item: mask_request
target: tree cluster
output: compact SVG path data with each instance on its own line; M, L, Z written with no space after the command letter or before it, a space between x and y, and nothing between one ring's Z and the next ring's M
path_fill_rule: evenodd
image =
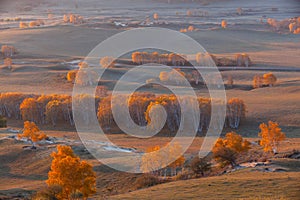
M198 30L193 26L192 25L190 26L189 27L184 29L180 29L180 31L181 33L192 32L196 30Z
M179 69L174 69L169 72L165 71L160 72L159 78L161 82L169 84L173 84L178 85L184 84L186 74Z
M2 45L1 48L1 52L4 58L12 58L17 52L16 48L14 46L6 45Z
M236 54L235 56L236 60L236 65L240 67L242 66L249 67L252 63L248 54L244 53L240 54Z
M158 126L162 120L161 118L163 115L159 114L160 110L157 105L163 106L167 114L166 124L163 129L165 132L172 135L178 130L181 120L181 114L182 110L196 110L193 106L197 105L188 97L183 97L182 101L185 101L184 108L181 108L176 96L172 95L164 95L156 96L150 93L146 93L142 94L137 94L133 95L125 101L118 101L119 104L123 104L123 106L117 105L113 106L129 108L130 116L137 125L142 126L149 124L153 126ZM242 99L232 99L228 101L227 108L228 109L225 126L228 126L232 128L238 128L241 122L245 117L246 108ZM211 100L207 98L198 98L198 104L200 111L200 120L197 121L191 117L189 124L194 127L198 127L198 133L203 133L209 127L211 116ZM117 127L113 117L111 109L111 96L102 98L98 107L98 112L97 114L100 125L108 130Z
M64 23L79 24L83 24L84 22L84 18L82 16L73 14L65 14L63 17L63 19Z
M132 55L132 62L140 65L143 64L152 63L156 63L165 65L169 64L175 66L183 66L186 64L186 60L184 55L174 54L176 53L165 54L161 54L157 52L150 53L146 52L133 52Z
M268 18L267 20L267 24L272 27L275 31L280 31L289 30L290 33L295 34L300 34L300 17L294 17L294 18L279 20L274 19L272 18Z
M257 75L253 77L253 88L259 88L268 86L271 87L275 85L277 81L277 80L276 76L272 73L267 73L262 76L258 75Z

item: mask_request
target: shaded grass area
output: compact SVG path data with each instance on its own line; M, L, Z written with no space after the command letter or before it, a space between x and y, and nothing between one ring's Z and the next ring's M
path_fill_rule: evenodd
M118 196L113 196L109 199L168 199L172 198L173 199L251 199L299 199L300 193L300 173L298 172L279 173L271 172L262 172L252 171L250 168L236 172L220 176L189 180L187 181L180 181L164 184Z

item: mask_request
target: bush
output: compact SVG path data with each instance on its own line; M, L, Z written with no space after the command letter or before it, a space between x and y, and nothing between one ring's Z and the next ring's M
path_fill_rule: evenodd
M197 156L193 158L190 164L190 167L192 171L196 174L201 174L203 177L205 174L205 172L209 171L211 168L211 162L210 164L206 158L200 158Z
M140 189L150 187L161 183L161 182L158 177L156 177L152 175L147 174L145 175L140 177L136 179L135 183L134 184L136 185L137 189Z
M58 197L57 197L60 192L61 194L62 188L62 187L58 185L54 185L47 187L40 191L35 194L32 199L35 200L58 200Z
M191 173L193 172L185 171L181 171L183 172L180 172L174 177L176 181L179 180L187 180L192 178L195 176Z
M3 128L7 127L7 119L1 116L0 117L0 128Z

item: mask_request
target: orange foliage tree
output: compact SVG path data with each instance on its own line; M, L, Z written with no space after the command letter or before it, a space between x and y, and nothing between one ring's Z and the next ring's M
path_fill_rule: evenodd
M5 58L4 61L4 66L9 68L11 71L12 67L12 59L10 58Z
M181 154L182 150L181 146L177 143L173 143L175 144L167 144L167 146L163 149L160 148L160 146L155 146L147 148L146 153L144 154L142 158L141 169L143 172L149 172L156 175L162 175L166 176L167 169L171 169L171 175L176 175L177 173L177 169L183 166L183 165L185 161L185 157Z
M242 119L245 118L246 108L246 107L243 100L237 98L233 98L229 100L227 104L227 120L229 127L234 128L238 128Z
M272 74L274 73L268 73L263 75L264 84L270 86L270 87L274 86L277 80L276 76L274 75Z
M224 139L219 138L215 144L212 150L213 154L213 156L217 162L218 162L222 165L226 165L229 164L234 168L237 164L236 165L236 160L238 155L243 152L247 152L250 148L250 142L247 142L249 141L243 139L242 136L234 132L230 132L228 133L227 133Z
M67 81L74 83L75 81L78 70L72 70L68 72L66 76Z
M261 88L263 85L263 81L264 83L263 79L264 78L258 75L255 75L253 78L253 88Z
M43 132L41 132L37 125L33 122L27 121L24 122L24 127L23 132L22 134L18 134L18 138L20 139L22 138L26 138L32 142L32 148L35 148L35 143L44 139L47 137Z
M253 81L253 88L260 88L264 86L268 86L271 87L275 85L277 81L277 80L276 76L272 73L267 73L262 76L260 76L258 75L254 76Z
M261 130L258 135L261 137L260 144L260 145L264 147L264 151L269 152L269 151L273 151L273 153L277 153L279 142L285 139L286 137L279 126L278 123L270 121L269 120L268 124L262 123L259 127Z
M23 121L24 120L33 121L37 123L39 123L41 119L40 119L39 115L38 104L37 100L34 98L26 98L22 103L21 102L20 109Z
M85 198L85 199L96 192L95 186L96 184L96 176L92 168L92 166L85 161L81 161L80 158L75 155L71 147L58 145L57 148L58 152L53 152L51 155L52 159L51 169L48 174L48 179L46 182L49 187L54 185L58 185L62 188L61 192L57 195L56 199L72 199L72 197L79 194Z

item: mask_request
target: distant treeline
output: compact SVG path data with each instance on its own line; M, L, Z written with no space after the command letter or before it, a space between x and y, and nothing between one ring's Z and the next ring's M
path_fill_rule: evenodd
M19 93L2 93L0 96L0 115L7 117L9 119L14 119L27 121L32 121L38 124L51 124L55 126L58 124L68 124L72 126L74 125L72 106L72 97L68 95L31 95ZM135 93L125 101L117 101L117 104L121 104L125 106L129 105L129 112L132 119L137 125L146 126L151 120L149 116L154 109L153 108L158 104L163 106L167 114L167 118L164 130L171 134L175 133L179 128L181 116L181 110L193 110L194 103L190 102L189 97L185 98L185 108L181 108L177 99L174 95L155 95L151 93ZM96 110L88 112L86 109L83 113L80 108L79 110L83 120L84 118L88 124L90 118L90 114L94 112L97 113L98 120L102 128L109 130L118 128L112 114L111 105L112 96L102 97L94 97L84 94L73 97L73 101L76 97L76 104L73 110L87 104L84 103L92 102L90 98L95 98L95 106ZM245 111L246 109L243 100L235 98L229 100L227 103L226 121L225 126L233 128L238 128L241 122L245 117ZM198 127L198 133L203 133L208 127L210 123L211 113L211 100L208 98L198 98L198 102L200 111L200 122L194 122ZM114 105L121 108L123 107L120 105ZM151 119L154 120L162 120L160 119Z

